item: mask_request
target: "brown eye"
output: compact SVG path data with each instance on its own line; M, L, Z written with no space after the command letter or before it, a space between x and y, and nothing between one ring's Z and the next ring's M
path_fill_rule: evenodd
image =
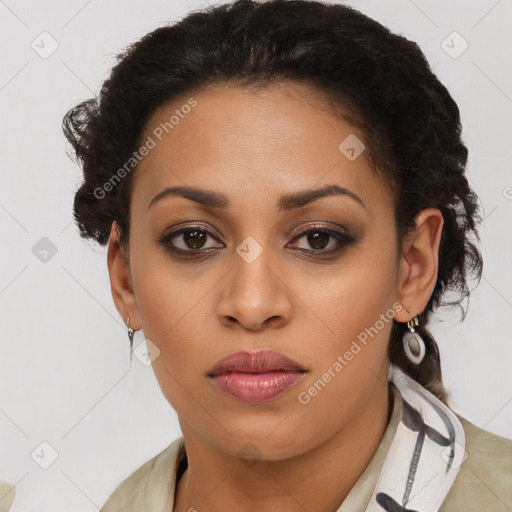
M189 227L171 232L163 236L159 241L160 244L164 245L166 249L177 254L210 252L213 249L223 247L223 244L218 243L218 239L210 231L196 227ZM217 241L217 243L208 242L210 241Z
M292 244L293 248L306 253L308 252L315 253L317 252L325 254L339 250L355 242L355 240L350 234L327 229L319 229L317 228L304 231L292 240Z
M307 236L307 240L309 244L310 244L312 248L320 250L325 248L328 244L330 238L333 238L328 233L320 231L316 231L314 232L310 232Z
M205 243L207 239L208 235L203 231L197 230L189 231L183 232L182 237L183 235L183 240L186 246L192 249L200 249Z

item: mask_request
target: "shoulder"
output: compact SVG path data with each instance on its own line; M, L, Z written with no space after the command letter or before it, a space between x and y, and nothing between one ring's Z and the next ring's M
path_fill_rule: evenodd
M137 469L118 485L99 512L136 512L150 510L154 512L168 511L168 504L173 502L174 496L176 466L183 449L183 436L174 441L166 448Z
M442 507L440 512L448 512L460 510L491 510L496 512L512 510L512 441L479 428L463 417L457 416L463 426L466 438L466 457L460 468L458 475Z
M0 481L0 512L7 512L11 507L14 501L16 493L16 488L11 484L6 482Z

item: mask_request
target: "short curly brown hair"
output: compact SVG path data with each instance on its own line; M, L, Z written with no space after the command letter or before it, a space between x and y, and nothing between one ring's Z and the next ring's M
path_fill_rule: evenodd
M64 116L63 129L83 170L84 179L75 196L74 216L83 238L91 238L104 246L107 242L113 221L121 228L121 245L125 247L129 239L129 209L134 170L102 198L96 193L132 155L139 145L146 122L157 107L184 94L217 84L264 87L285 80L311 85L347 120L361 129L373 168L384 177L394 194L396 225L399 247L403 237L414 225L414 217L423 209L433 207L442 211L444 223L440 245L437 282L425 310L420 315L419 333L427 343L427 354L420 366L412 365L404 355L401 341L406 325L394 321L389 348L390 360L445 402L446 396L442 383L438 347L426 328L431 312L440 306L460 306L464 318L466 314L462 302L469 297L468 278L482 278L482 257L472 238L479 239L476 227L481 220L476 195L470 188L465 173L468 151L462 140L459 109L446 88L435 76L418 45L346 5L326 4L313 0L238 1L192 12L177 23L157 28L119 54L115 65L97 97L81 102Z

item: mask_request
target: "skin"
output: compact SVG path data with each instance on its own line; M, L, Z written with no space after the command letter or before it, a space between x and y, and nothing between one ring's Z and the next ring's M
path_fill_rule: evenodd
M298 401L298 394L308 390L350 347L353 340L395 304L401 305L393 319L405 323L425 308L436 282L440 236L443 222L441 211L429 207L416 217L416 228L405 240L397 253L392 192L372 170L365 151L352 162L337 147L351 133L363 140L363 134L335 116L316 91L302 84L283 84L257 92L228 85L198 91L192 95L199 104L138 164L130 206L130 244L125 254L119 244L119 230L114 223L108 247L108 263L113 299L120 314L135 330L141 329L160 352L152 365L163 394L176 411L187 447L188 468L178 483L173 511L182 512L194 507L201 512L224 510L252 511L273 510L329 512L338 508L370 461L387 427L391 405L387 380L387 346L391 330L391 321L305 406ZM262 404L240 403L226 396L205 376L218 360L234 351L268 349L279 351L308 370L300 382L280 396ZM212 251L197 259L174 256L157 240L171 228L198 225L218 238L205 238L203 247ZM281 211L275 205L282 194L333 184L348 189L359 197L365 206L345 195L324 197L295 210ZM226 209L207 207L182 197L170 196L148 208L151 201L164 187L185 186L214 190L227 196L231 205ZM311 254L314 250L327 252L340 244L335 238L320 239L320 243L296 236L307 229L331 229L343 233L343 225L356 241L329 255ZM142 140L186 102L189 96L157 109L148 122ZM248 235L262 247L262 254L249 264L235 250ZM167 243L192 252L196 247L180 235ZM251 465L238 455L250 441L256 454Z

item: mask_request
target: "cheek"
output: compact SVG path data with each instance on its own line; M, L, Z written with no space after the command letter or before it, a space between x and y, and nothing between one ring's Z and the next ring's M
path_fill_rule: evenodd
M389 243L380 249L373 247L368 243L365 247L360 247L345 258L340 265L329 269L324 275L316 276L316 287L311 281L311 277L303 276L298 290L308 290L303 296L303 301L315 315L309 314L318 327L322 329L331 348L341 348L377 323L378 330L386 330L378 320L386 314L386 325L392 323L388 320L394 316L394 310L389 311L393 304L396 296L396 262L395 255Z
M205 294L192 294L185 289L168 286L160 279L152 288L149 280L139 291L139 308L145 336L155 344L158 350L157 357L153 359L152 367L161 390L167 400L175 410L181 412L195 409L199 390L198 383L206 380L203 376L209 367L205 358L206 348L211 342L200 318L204 317L204 303L200 302L200 297Z
M180 282L171 278L163 278L161 273L159 278L153 281L149 278L144 280L144 284L138 288L137 293L138 308L145 335L160 349L160 355L170 370L178 369L184 365L193 364L197 368L200 361L201 348L207 346L209 342L204 319L206 312L204 308L209 306L208 299L204 297L204 288L193 290L188 286L180 286Z
M394 284L390 276L393 262L365 260L361 258L358 264L346 268L346 273L323 288L322 296L318 297L318 303L311 305L319 312L322 322L315 322L320 328L315 337L312 328L308 351L314 358L313 370L296 392L297 414L301 419L304 447L313 439L328 438L351 419L370 398L376 386L386 385L387 347L395 313L394 302ZM324 418L320 423L311 418Z
M308 293L304 301L309 308L300 313L308 316L311 322L303 333L310 338L309 351L313 358L314 370L300 390L306 392L305 401L311 402L310 413L319 412L324 408L336 403L340 414L347 413L360 402L369 392L387 359L387 346L397 307L395 300L396 295L395 254L389 241L380 251L368 245L345 259L342 266L335 271L330 270L330 279L320 280L317 293ZM315 388L307 392L319 380Z
M206 322L204 317L211 317L212 311L211 298L207 292L213 289L219 278L214 272L204 273L183 268L169 261L167 256L143 251L132 259L132 272L137 306L145 336L159 349L152 364L155 375L164 395L175 409L181 410L178 400L190 405L190 393L195 394L198 381L205 380L203 376L210 367L206 347L212 346L210 322Z
M177 336L184 325L195 324L201 308L206 291L214 285L215 277L201 272L198 265L186 265L173 262L165 251L152 245L151 241L141 237L142 241L132 254L131 268L133 279L133 286L138 309L145 334L149 338L163 350L165 345L170 343L173 338Z

